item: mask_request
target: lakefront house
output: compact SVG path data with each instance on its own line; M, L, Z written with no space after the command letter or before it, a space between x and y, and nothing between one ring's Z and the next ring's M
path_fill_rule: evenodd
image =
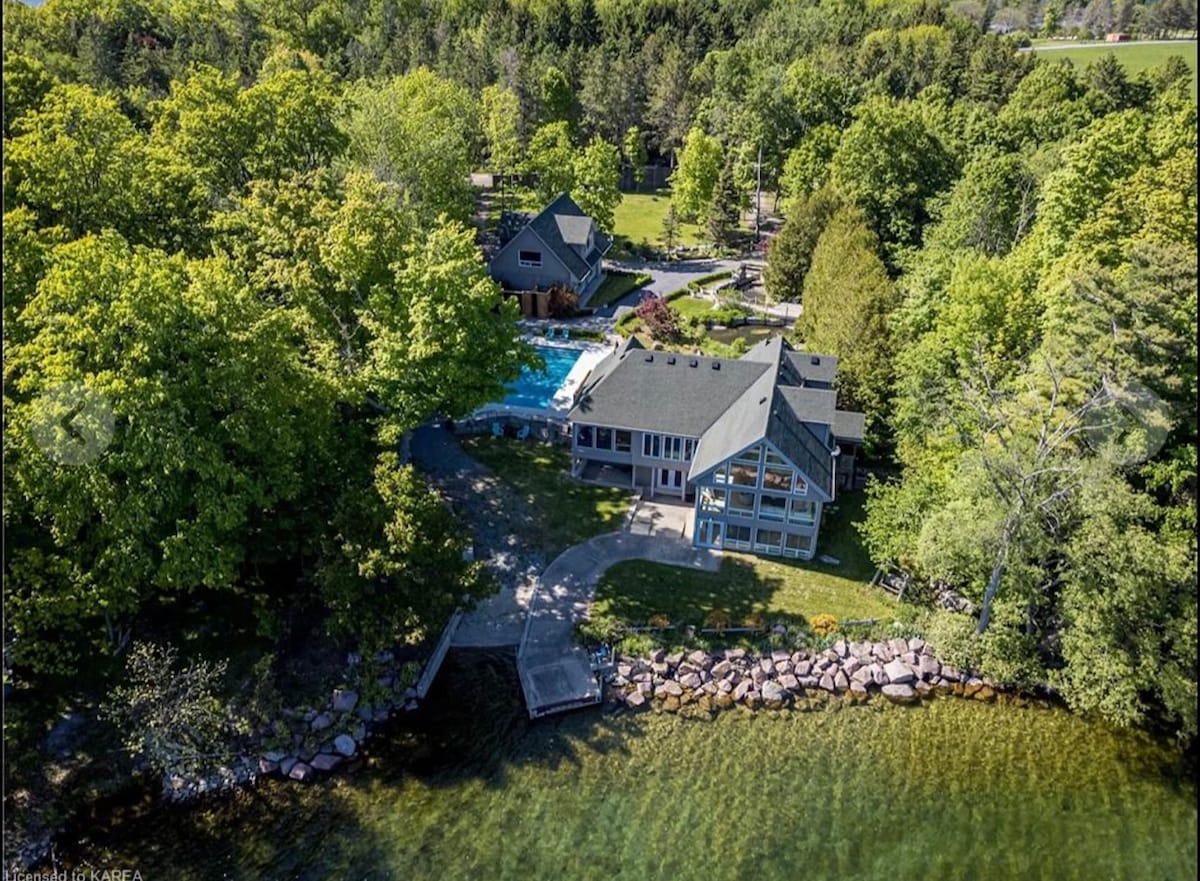
M673 497L694 503L693 545L805 559L814 556L823 506L833 501L838 490L852 484L856 455L863 438L864 414L837 409L833 383L838 363L836 357L799 351L780 336L757 344L738 360L647 350L631 337L598 363L582 383L569 415L574 476L638 488L648 496Z

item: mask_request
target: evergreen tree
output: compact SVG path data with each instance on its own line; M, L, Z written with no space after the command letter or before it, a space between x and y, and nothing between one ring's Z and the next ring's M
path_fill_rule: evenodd
M734 164L731 156L727 159L716 184L706 215L706 226L708 234L714 243L723 246L731 245L740 226L741 198L734 176Z

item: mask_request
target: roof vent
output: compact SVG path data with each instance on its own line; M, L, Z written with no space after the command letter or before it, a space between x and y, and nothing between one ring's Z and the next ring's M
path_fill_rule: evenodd
M711 366L713 370L719 370L720 368L720 362L714 360Z
M811 360L811 364L816 365L820 365L820 360L819 356L813 355L810 360Z
M765 397L761 397L759 401L759 405L766 403L767 399L767 397L763 396Z
M653 361L653 354L652 354L647 353L644 358L644 361L649 363Z
M676 362L676 358L673 356L669 356L667 359L667 364L670 365L674 365Z
M698 367L698 360L694 358L690 360L689 365L692 369Z

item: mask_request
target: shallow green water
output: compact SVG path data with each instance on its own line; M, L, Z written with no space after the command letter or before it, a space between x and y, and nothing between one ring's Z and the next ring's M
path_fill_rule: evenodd
M911 709L876 704L809 713L724 713L710 721L651 714L617 717L586 713L530 725L515 710L510 661L496 657L451 665L422 722L390 731L359 771L309 786L272 783L205 809L110 817L74 855L95 864L137 866L146 878L461 879L890 879L1191 879L1197 875L1196 790L1170 749L1148 738L1085 722L1060 710L982 704L947 698Z

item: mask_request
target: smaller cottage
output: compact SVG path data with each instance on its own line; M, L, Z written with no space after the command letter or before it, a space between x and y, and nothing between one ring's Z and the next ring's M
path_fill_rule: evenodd
M522 313L544 315L548 290L557 284L572 290L583 300L604 282L602 259L613 243L569 195L562 193L538 214L518 225L513 225L511 217L506 217L500 227L509 227L509 236L502 235L502 245L489 262L489 272L506 290L522 294Z

